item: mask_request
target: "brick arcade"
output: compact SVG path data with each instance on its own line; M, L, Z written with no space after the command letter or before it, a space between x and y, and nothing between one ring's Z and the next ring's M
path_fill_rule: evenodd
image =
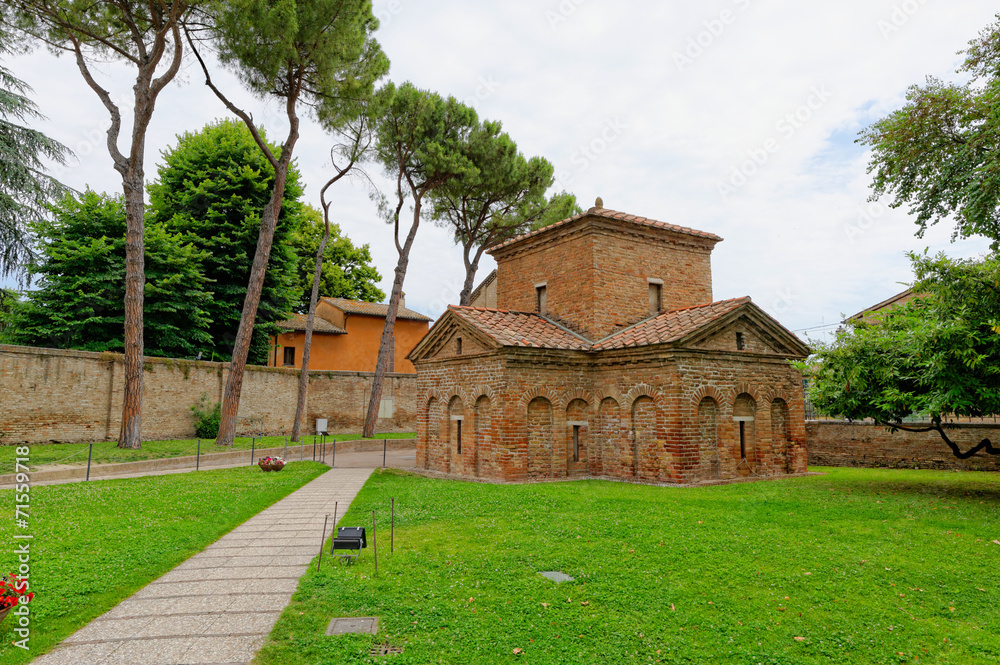
M603 208L599 205L581 214L508 241L489 250L498 263L493 290L497 308L451 306L409 355L417 370L417 466L454 475L512 481L547 478L602 477L678 483L805 472L806 463L804 409L800 374L788 361L807 357L809 348L746 297L713 302L710 254L720 236Z

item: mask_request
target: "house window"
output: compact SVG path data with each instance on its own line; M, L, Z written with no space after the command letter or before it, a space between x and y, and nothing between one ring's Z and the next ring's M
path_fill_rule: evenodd
M457 454L461 454L462 450L462 420L456 420L456 432L457 450Z
M285 346L283 350L283 365L287 367L295 367L295 347Z
M461 339L460 337L456 339L456 355L461 355L462 353L462 337Z
M741 461L746 459L746 421L740 421L739 424L740 449Z
M580 462L580 425L573 425L573 462Z
M662 285L655 283L649 283L649 314L654 315L660 313L662 310Z
M546 284L541 284L535 286L536 294L536 300L537 312L542 315L546 314L547 289Z
M736 346L737 350L744 350L744 342L743 333L737 331L736 336Z

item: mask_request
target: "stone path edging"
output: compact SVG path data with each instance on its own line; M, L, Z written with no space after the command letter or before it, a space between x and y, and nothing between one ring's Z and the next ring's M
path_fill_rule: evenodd
M331 470L277 502L71 635L52 651L33 660L32 665L232 665L249 663L258 651L318 550L325 516L333 512L334 502L339 502L339 515L343 515L374 469L340 468Z

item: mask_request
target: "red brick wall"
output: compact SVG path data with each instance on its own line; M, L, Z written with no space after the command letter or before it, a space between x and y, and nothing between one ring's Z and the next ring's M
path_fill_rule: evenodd
M979 454L967 460L957 459L936 432L918 433L899 431L893 433L877 425L836 421L808 421L806 425L808 449L809 465L828 466L912 468L1000 471L1000 457ZM1000 424L990 425L981 424L971 425L962 423L953 425L947 430L950 438L964 451L979 443L984 438L989 438L996 446L1000 441Z
M582 353L508 349L489 356L418 361L418 407L431 410L418 435L418 463L434 470L476 476L476 451L479 476L508 480L588 474L622 478L638 477L643 480L681 482L749 475L769 476L805 471L805 427L800 374L783 359L745 354L710 354L668 350L603 354L597 361ZM461 465L436 437L447 414L437 404L447 404L458 395L468 423L475 414L468 405L489 403L490 424L470 430L481 432L474 445L464 444ZM747 423L749 465L740 463L738 424L733 419L737 396L748 395L753 402L754 421ZM572 422L581 422L587 461L572 462ZM711 400L712 418L706 423L704 399Z
M115 439L119 434L122 405L123 371L121 355L0 345L0 444L17 443L99 441ZM190 408L204 393L212 401L220 401L228 371L228 363L147 358L144 385L142 436L146 439L191 438L195 433ZM310 389L303 431L312 434L316 418L327 418L330 433L360 432L371 388L371 374L356 372L310 372ZM298 373L294 370L248 366L241 395L238 433L250 433L250 419L261 419L266 434L282 434L291 431L297 397ZM416 425L415 375L392 374L387 378L384 394L395 399L395 417L379 419L378 431L413 431Z
M713 301L710 254L715 242L669 231L614 224L601 218L588 218L566 228L556 228L549 234L541 234L497 252L497 308L519 311L537 311L535 284L546 282L547 315L592 339L598 339L649 316L649 278L662 280L662 309L676 309Z

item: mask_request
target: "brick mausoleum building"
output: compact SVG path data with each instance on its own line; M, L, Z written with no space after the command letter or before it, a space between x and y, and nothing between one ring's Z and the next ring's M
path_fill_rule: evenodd
M746 297L713 302L710 255L720 236L606 209L599 205L574 217L508 241L489 250L497 262L494 309L451 306L409 355L418 372L418 419L417 466L446 473L503 480L597 476L667 482L687 482L744 476L769 476L806 471L805 434L801 377L788 361L807 357L809 348Z

